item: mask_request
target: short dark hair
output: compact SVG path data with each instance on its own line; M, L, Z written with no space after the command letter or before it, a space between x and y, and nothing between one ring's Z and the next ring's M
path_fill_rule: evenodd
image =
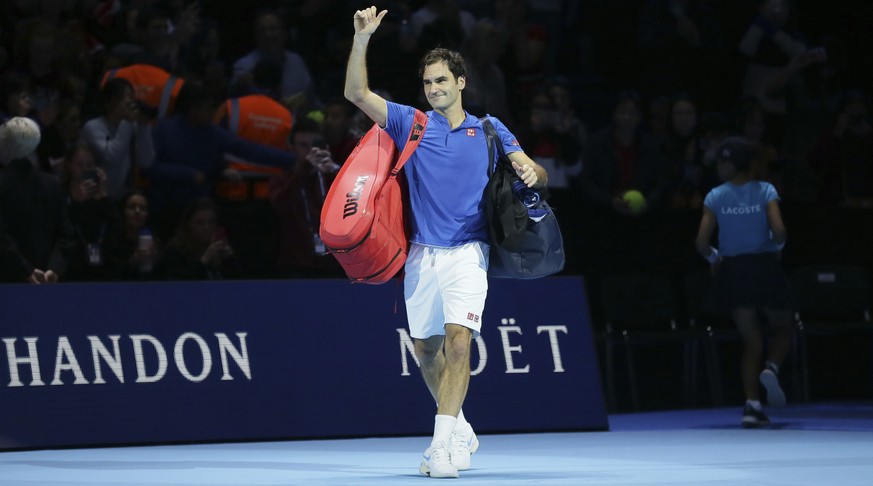
M302 117L296 120L289 134L289 140L293 143L296 135L299 133L322 133L318 122L308 117Z
M757 154L757 146L745 138L740 136L732 136L723 140L717 149L716 156L719 160L723 160L733 164L738 173L748 170L755 159Z
M449 69L457 80L460 76L466 76L466 66L463 56L458 52L439 47L427 52L420 60L419 73L419 78L422 78L426 67L442 61L446 63Z
M120 100L124 95L125 90L129 89L133 91L133 85L126 79L118 77L111 78L101 88L99 95L100 108L105 113L107 106Z

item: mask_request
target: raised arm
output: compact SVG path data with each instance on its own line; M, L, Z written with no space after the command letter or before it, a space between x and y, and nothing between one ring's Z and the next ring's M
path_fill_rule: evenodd
M366 62L366 52L370 38L380 24L388 10L377 13L377 7L373 6L366 9L356 11L354 18L355 33L347 68L344 92L345 97L359 108L371 119L381 127L385 127L387 119L387 105L385 99L376 94L369 89Z

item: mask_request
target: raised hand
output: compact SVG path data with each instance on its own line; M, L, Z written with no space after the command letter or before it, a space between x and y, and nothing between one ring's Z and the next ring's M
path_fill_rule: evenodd
M356 11L354 18L355 35L372 35L379 26L382 20L387 13L387 9L377 13L377 10L375 6L370 7L363 10Z
M516 173L523 182L529 187L533 187L538 181L538 176L534 168L527 164L521 165L517 164L516 162L512 162L512 166Z

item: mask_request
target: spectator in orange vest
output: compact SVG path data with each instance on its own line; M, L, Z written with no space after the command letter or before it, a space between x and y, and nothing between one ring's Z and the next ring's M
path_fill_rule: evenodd
M289 136L293 122L293 114L276 100L281 74L279 66L271 61L263 60L258 63L253 72L253 85L249 94L228 100L222 104L216 112L215 122L243 139L282 150L287 150ZM265 199L269 198L268 181L270 177L283 174L281 168L259 164L255 161L244 160L226 153L229 167L236 169L242 177L243 182L233 183L228 181L218 184L217 193L220 199L238 201L254 199Z
M229 166L238 172L241 180L237 181L224 180L217 183L216 194L225 223L238 257L252 277L267 278L274 276L279 242L278 220L269 202L269 180L282 176L282 168L262 164L255 160L244 159L230 154L224 154ZM254 82L249 94L228 100L220 106L215 118L217 123L243 139L262 145L282 150L288 150L288 139L293 121L291 112L276 100L281 79L281 69L276 63L269 60L260 60L252 73Z

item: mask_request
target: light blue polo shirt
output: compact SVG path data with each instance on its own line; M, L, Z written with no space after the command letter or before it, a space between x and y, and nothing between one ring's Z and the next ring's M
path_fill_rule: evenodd
M719 231L719 254L725 256L734 256L744 254L772 252L779 250L771 240L769 225L767 218L767 204L771 201L779 199L776 189L769 183L761 181L751 181L741 185L737 185L727 182L712 189L705 198L704 205L716 215Z
M410 203L412 212L412 232L410 240L415 243L444 248L459 246L471 241L488 242L487 220L484 209L483 193L488 180L488 149L485 134L479 119L468 114L460 126L452 130L445 116L428 110L428 124L421 142L403 168L409 184ZM388 112L385 130L402 152L407 141L415 110L409 106L388 102ZM490 118L507 153L521 150L517 140L500 121Z

